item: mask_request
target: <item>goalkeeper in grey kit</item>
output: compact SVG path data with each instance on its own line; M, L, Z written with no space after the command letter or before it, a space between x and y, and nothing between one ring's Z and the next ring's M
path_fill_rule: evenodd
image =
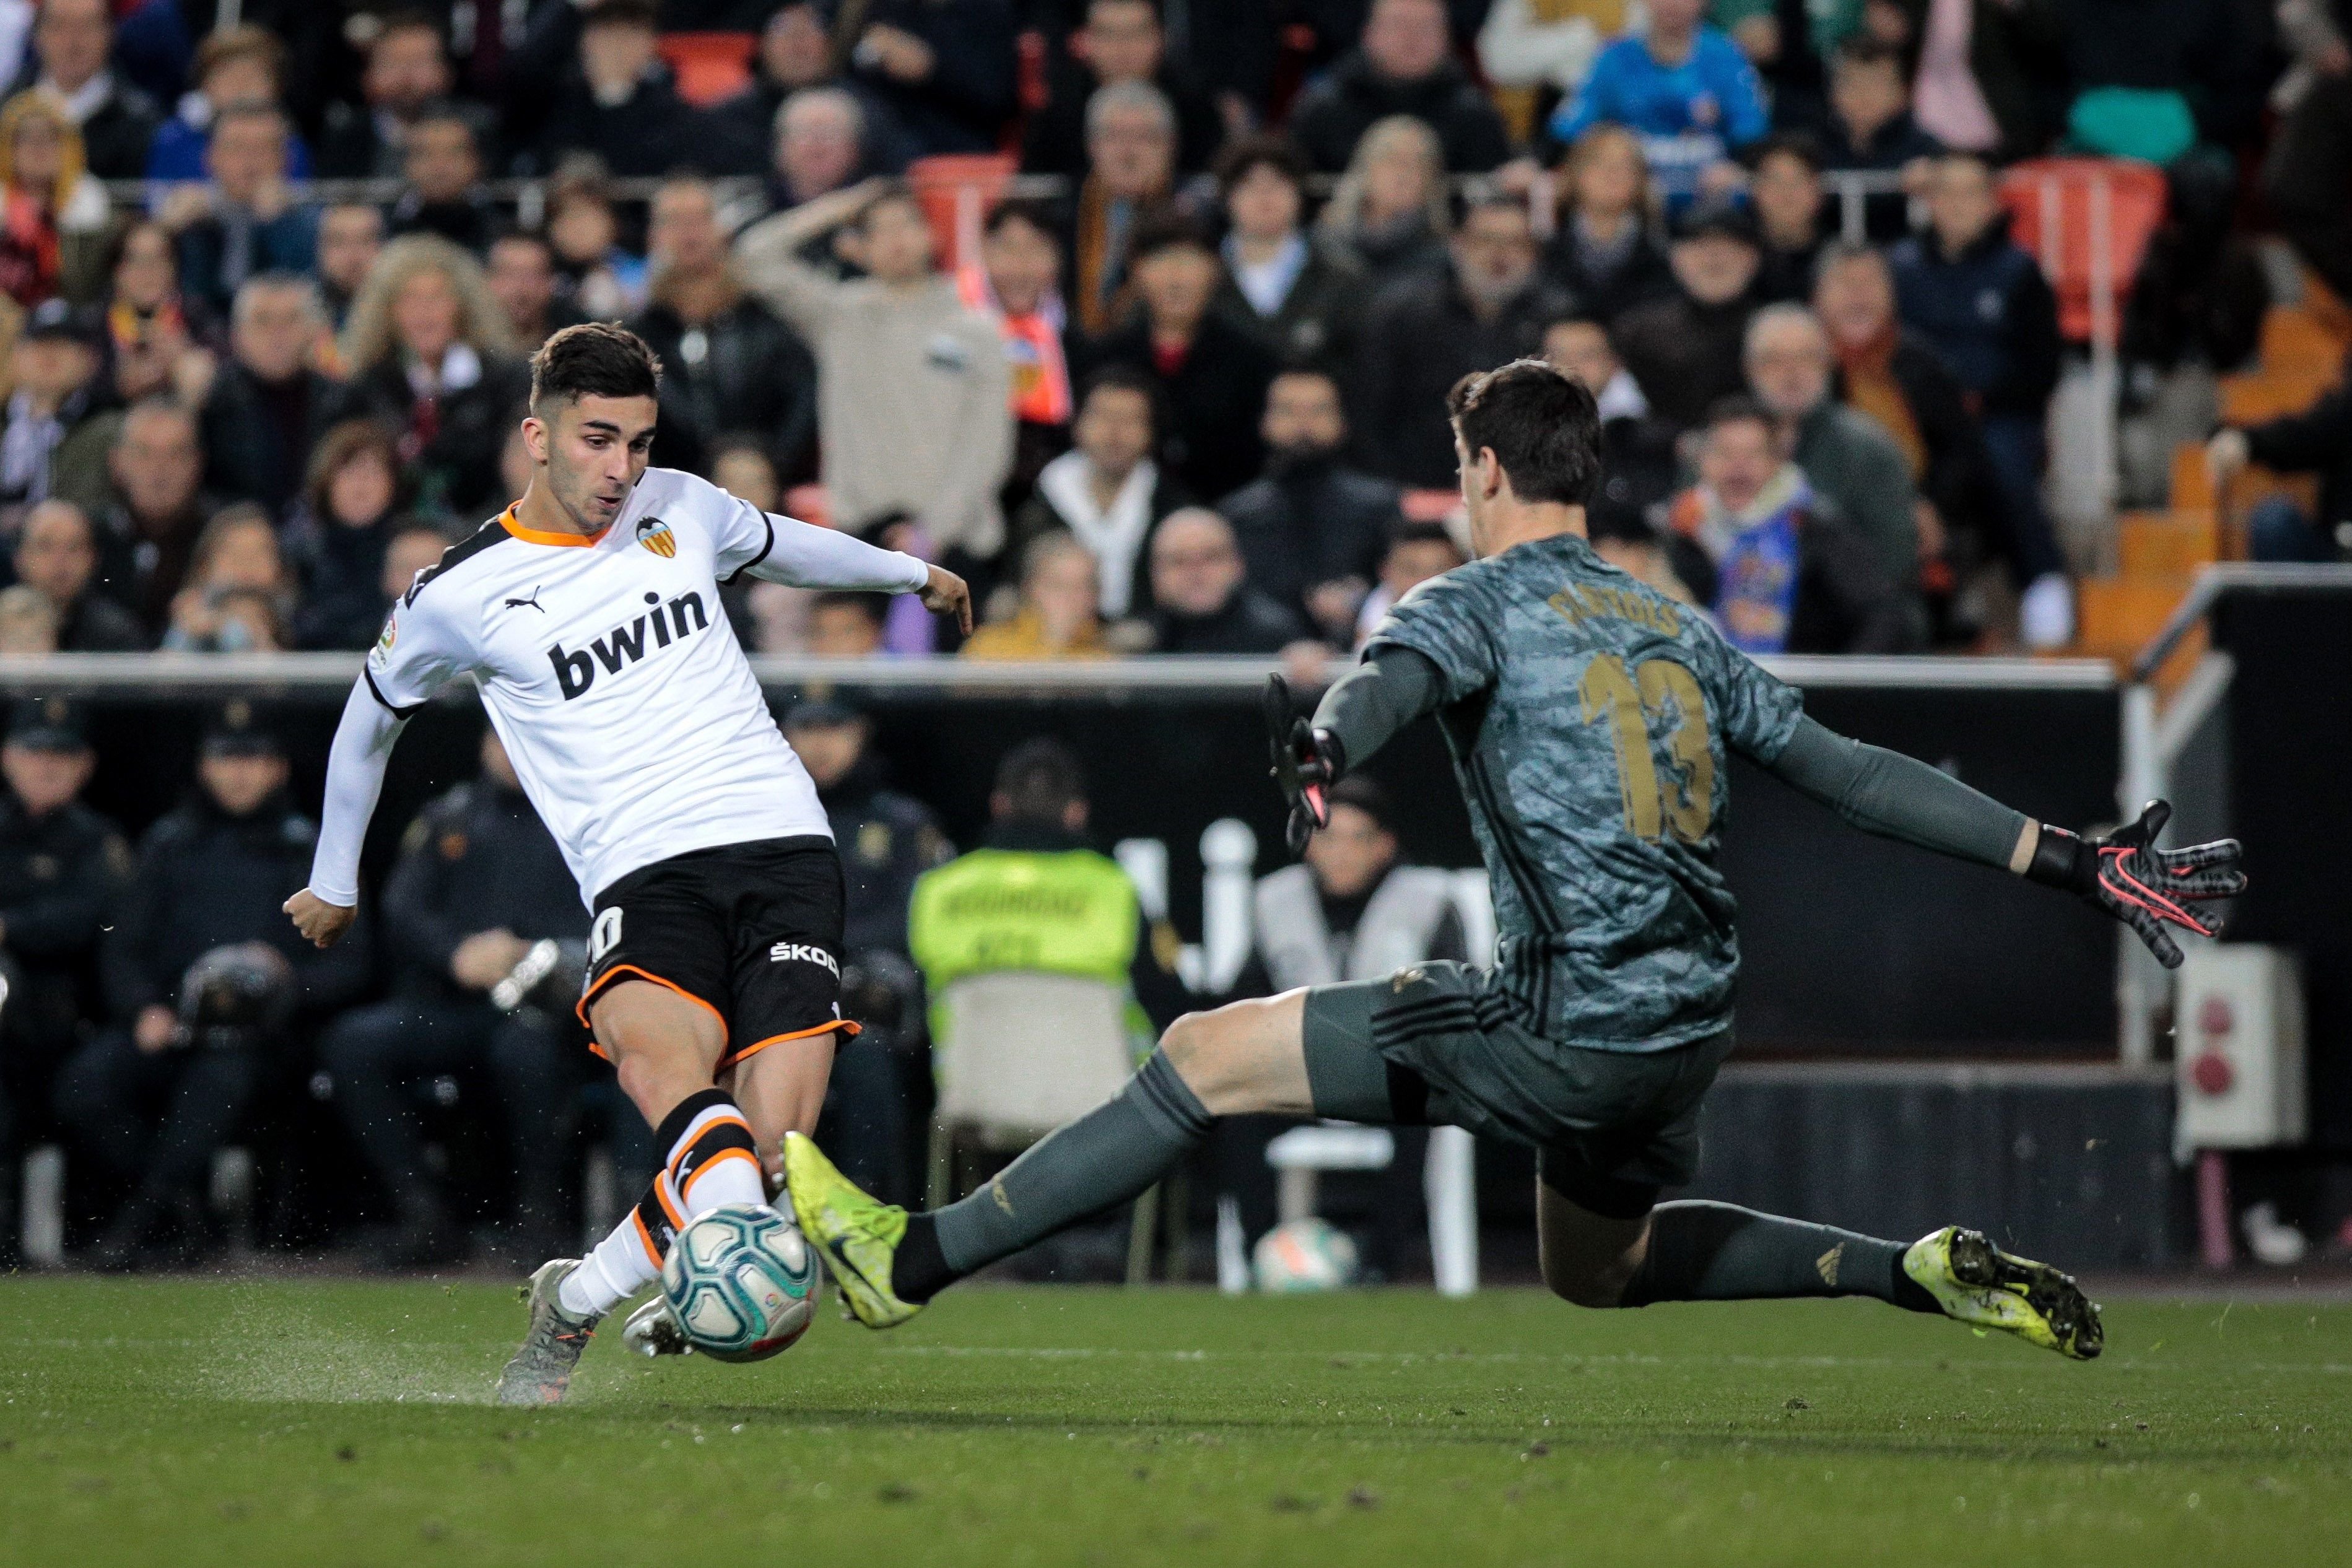
M1433 712L1449 744L1491 885L1500 940L1493 971L1432 962L1376 981L1308 988L1180 1018L1122 1093L1025 1152L979 1194L923 1215L877 1204L843 1179L806 1137L786 1139L786 1176L803 1229L825 1250L854 1312L873 1328L901 1322L948 1284L1155 1184L1224 1115L1273 1111L1386 1124L1448 1123L1537 1150L1541 1270L1556 1294L1587 1308L1636 1307L1658 1301L1862 1295L2006 1331L2080 1360L2101 1350L2100 1313L2066 1274L1953 1226L1906 1245L1707 1201L1657 1202L1696 1173L1699 1102L1730 1049L1738 937L1718 849L1734 750L1864 830L2072 891L2126 923L2169 966L2181 962L2168 926L2214 935L2219 923L2196 906L2242 891L2235 841L2162 850L2163 802L2113 835L2091 840L2023 816L1922 763L1838 736L1804 716L1798 694L1730 647L1705 617L1606 564L1586 542L1583 508L1599 475L1598 417L1590 394L1541 362L1521 361L1463 380L1448 400L1476 560L1408 594L1376 633L1360 665L1326 692L1310 723L1274 697L1276 773L1291 801L1294 851L1323 819L1325 789L1417 717Z

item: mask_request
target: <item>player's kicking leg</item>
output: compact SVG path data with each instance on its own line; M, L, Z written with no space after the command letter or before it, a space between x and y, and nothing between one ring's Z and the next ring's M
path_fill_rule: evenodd
M1527 1126L1544 1107L1508 1103L1508 1084L1478 1066L1482 1050L1509 1056L1526 1079L1536 1058L1522 1042L1484 1035L1454 1003L1476 984L1454 966L1430 965L1385 982L1298 992L1181 1019L1119 1096L1032 1148L978 1194L920 1215L877 1203L841 1176L805 1138L787 1139L786 1178L803 1230L827 1253L852 1311L872 1328L901 1323L944 1287L1087 1215L1146 1191L1202 1140L1213 1117L1255 1111L1320 1114L1361 1121L1399 1122L1460 1115L1465 1097L1493 1097L1509 1125ZM2014 1333L2076 1358L2098 1353L2097 1310L2058 1271L2001 1253L1971 1231L1942 1230L1912 1247L1703 1201L1655 1205L1658 1170L1595 1174L1568 1136L1545 1154L1540 1215L1546 1279L1559 1295L1582 1305L1616 1308L1661 1301L1862 1294ZM1554 1125L1601 1131L1601 1145L1662 1154L1669 1166L1696 1145L1696 1104L1721 1058L1723 1042L1700 1042L1674 1053L1550 1052ZM1409 1062L1446 1058L1453 1088L1440 1093ZM1390 1005L1386 1053L1372 1045L1374 1015Z
M590 1012L597 1039L613 1057L624 1091L654 1125L665 1163L638 1205L584 1259L554 1259L535 1272L524 1293L530 1310L526 1339L499 1380L498 1400L505 1405L536 1405L560 1403L595 1326L618 1303L657 1278L668 1238L698 1215L723 1205L767 1203L765 1177L751 1129L733 1098L710 1084L726 1043L726 1032L714 1011L679 993L645 981L624 980L597 995Z

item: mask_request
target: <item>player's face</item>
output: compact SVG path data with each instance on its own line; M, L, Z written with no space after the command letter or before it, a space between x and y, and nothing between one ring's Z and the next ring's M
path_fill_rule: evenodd
M655 398L587 395L556 407L551 420L532 419L526 422L527 438L554 500L583 531L595 532L611 526L646 468L658 410ZM528 433L530 426L539 426L536 437Z

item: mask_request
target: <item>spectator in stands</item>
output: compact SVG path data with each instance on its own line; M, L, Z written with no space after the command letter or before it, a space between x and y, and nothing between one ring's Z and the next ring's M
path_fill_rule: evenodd
M285 646L286 617L293 598L275 527L268 514L253 503L240 502L223 508L199 534L191 553L186 584L172 600L171 621L160 647L175 651L226 653L276 651Z
M71 499L90 494L104 435L88 417L99 392L98 324L61 299L43 302L29 314L9 357L11 391L6 401L5 431L0 431L0 507L30 505L58 492Z
M1630 310L1612 324L1612 338L1624 363L1657 413L1680 429L1698 425L1714 401L1741 393L1746 384L1740 364L1748 321L1758 302L1754 287L1760 260L1754 217L1739 205L1711 200L1694 205L1680 216L1670 255L1676 292Z
M2280 119L2262 171L2261 190L2281 232L2303 264L2317 273L2338 300L2352 299L2352 14L2327 0L2288 0L2277 12L2283 43L2293 52L2294 63L2272 91L2271 103Z
M333 330L340 332L348 319L348 314L382 250L385 237L384 218L379 209L371 204L354 202L329 205L320 215L317 250L317 272L322 300Z
M1119 82L1099 89L1088 101L1086 121L1090 168L1078 191L1069 231L1072 248L1066 272L1081 327L1090 334L1118 326L1130 303L1127 291L1132 236L1171 201L1174 188L1176 134L1172 108L1157 89L1141 82Z
M1362 269L1351 256L1304 230L1306 167L1288 141L1269 135L1236 139L1219 157L1216 171L1229 227L1220 247L1226 273L1213 303L1215 310L1252 330L1286 363L1321 363L1337 370L1349 363L1367 291Z
M791 0L775 10L761 32L751 84L740 94L711 110L710 127L726 143L711 170L730 174L778 173L777 145L784 131L778 116L787 100L817 87L837 86L849 94L855 106L859 150L864 162L855 177L900 171L907 160L905 139L887 108L863 82L841 77L835 69L826 22L813 0ZM789 205L781 195L772 193L775 205Z
M1048 67L1046 104L1028 114L1024 132L1022 165L1026 172L1072 176L1083 174L1087 163L1085 107L1096 89L1115 81L1138 81L1154 86L1171 103L1178 127L1177 167L1189 173L1207 167L1226 131L1215 102L1167 57L1165 34L1155 0L1087 0L1082 24L1073 30Z
M1453 58L1448 17L1444 0L1372 0L1358 47L1302 95L1291 112L1290 130L1310 164L1334 174L1348 167L1358 142L1374 123L1391 115L1409 114L1429 124L1443 146L1445 168L1454 172L1484 173L1495 169L1509 153L1508 135L1494 106Z
M145 158L144 175L153 181L185 182L205 179L211 172L206 150L221 117L234 105L283 106L287 51L278 38L261 26L245 24L213 30L197 47L190 71L193 89L156 130ZM287 129L276 174L283 179L303 180L312 176L312 162L307 147Z
M1001 660L1087 659L1113 657L1098 609L1099 569L1092 553L1070 533L1047 532L1033 541L1023 553L1018 604L1011 616L981 626L959 650L966 658Z
M26 90L0 106L0 289L24 307L62 294L79 303L89 302L100 289L111 212L102 187L84 169L81 139L66 112L48 95Z
M390 243L352 311L342 339L341 356L352 377L341 414L378 418L394 430L404 465L415 485L420 507L478 516L503 501L497 468L510 416L528 393L529 369L511 351L511 333L473 258L438 237L411 234Z
M111 652L141 650L148 645L143 630L128 610L93 587L99 560L92 522L80 508L70 502L52 499L31 508L16 534L12 561L17 583L40 594L53 607L57 624L56 648L68 652Z
M485 728L479 746L479 775L426 804L403 839L402 854L384 882L381 913L393 974L390 998L341 1015L323 1032L318 1050L341 1121L396 1215L396 1228L379 1256L383 1266L404 1269L453 1262L466 1256L468 1237L453 1217L443 1184L428 1167L412 1092L419 1081L446 1075L489 1092L514 1181L516 1247L525 1257L561 1247L572 1239L562 1200L579 1042L565 991L575 992L584 969L588 921L561 851L527 799L496 731ZM542 941L557 943L562 954L539 985L510 1000L492 996Z
M1956 375L1978 417L2026 589L2019 609L2026 642L2035 647L2057 647L2072 639L2074 621L2071 587L2041 493L2047 407L2059 376L2061 348L2055 298L2034 258L2011 240L1990 166L1979 156L1953 152L1937 160L1928 188L1929 229L1895 247L1891 256L1899 315Z
M465 111L450 104L420 109L403 137L403 190L390 210L389 229L394 235L419 232L437 234L478 256L483 255L499 223L487 194L480 189L482 164L475 124Z
M1895 653L1916 646L1908 612L1880 565L1878 552L1818 501L1799 466L1781 458L1772 415L1751 400L1731 397L1710 410L1700 451L1698 483L1675 499L1669 517L1674 572L1711 612L1729 642L1750 654Z
M1906 190L1871 195L1864 203L1865 234L1882 244L1904 237L1909 230L1909 192L1923 189L1941 144L1917 123L1912 113L1903 53L1886 43L1864 34L1848 38L1833 56L1831 82L1832 134L1821 165L1829 170L1901 174Z
M1885 37L1916 63L1912 90L1915 117L1921 128L1946 148L1977 153L2007 161L2033 155L2047 148L2053 130L2049 105L2058 86L2057 25L2053 6L2006 4L2004 0L1895 0L1904 23L1900 37Z
M923 549L941 552L949 563L992 560L1004 536L997 492L1012 457L1013 429L1004 354L993 323L963 305L951 283L935 272L931 230L919 204L903 184L871 182L763 220L738 239L735 264L744 285L799 331L816 355L823 468L832 514L852 527L897 509L913 515ZM808 241L845 226L866 278L843 282L808 265L798 253Z
M302 586L301 602L292 619L293 643L302 648L366 647L379 634L387 605L380 588L402 501L399 460L393 438L383 426L371 420L352 418L326 430L310 455L300 502L284 529L287 563Z
M1013 519L1008 544L1018 552L1046 533L1067 532L1087 548L1098 566L1097 610L1113 620L1139 614L1149 602L1150 585L1145 543L1156 524L1191 500L1181 485L1154 460L1159 408L1152 381L1130 366L1115 364L1089 378L1082 391L1073 428L1074 448L1044 466L1034 493Z
M872 595L848 592L824 592L814 595L808 602L803 652L814 658L867 658L884 655L884 609Z
M410 171L409 138L426 107L450 95L454 80L440 28L427 12L397 10L383 17L374 37L364 47L365 61L360 79L361 102L337 99L327 105L318 159L320 176L331 179L392 177Z
M870 174L865 146L865 112L856 96L846 88L828 85L805 88L783 101L775 114L771 192L774 207L784 209L851 184Z
M1255 476L1265 458L1257 422L1277 361L1255 335L1209 310L1223 271L1199 228L1180 215L1170 214L1138 230L1131 242L1135 289L1142 309L1138 320L1094 342L1090 358L1097 364L1126 363L1140 370L1155 387L1166 422L1160 442L1160 454L1173 478L1194 497L1222 495Z
M1400 597L1420 584L1465 563L1468 558L1461 546L1442 524L1432 522L1408 522L1391 533L1382 556L1377 582L1359 610L1354 638L1355 647L1361 647Z
M509 324L517 353L527 356L556 331L585 319L560 289L552 248L543 234L528 230L517 230L499 236L489 247L484 281Z
M1565 100L1582 88L1602 47L1623 30L1628 5L1622 0L1581 0L1565 5L1538 0L1493 0L1477 37L1476 56L1486 79L1506 95L1515 90L1529 100L1549 89Z
M960 268L955 281L963 304L995 321L1008 367L1010 405L1015 420L1015 454L1004 489L1008 510L1029 494L1045 465L1067 447L1073 409L1068 315L1059 287L1061 250L1050 217L1043 206L1017 200L999 203L985 218L979 259Z
M1410 116L1393 116L1371 125L1358 142L1353 157L1317 223L1320 234L1360 263L1371 294L1407 279L1442 273L1447 265L1446 239L1452 229L1442 150L1434 132L1423 121Z
M1706 0L1649 0L1646 29L1619 39L1602 50L1582 91L1562 103L1550 124L1551 134L1571 144L1595 123L1624 124L1642 139L1652 175L1670 200L1685 200L1706 186L1721 183L1725 159L1765 133L1770 122L1755 68L1729 37L1702 20Z
M591 154L568 158L550 183L546 231L558 277L559 296L585 320L617 321L644 308L648 274L646 259L622 247L620 222L604 168Z
M1802 470L1811 491L1835 508L1842 521L1873 549L1883 574L1906 598L1916 591L1923 551L1916 489L1901 449L1878 424L1832 396L1832 356L1828 335L1806 306L1786 303L1764 307L1750 322L1743 359L1757 401L1773 417L1778 447Z
M231 358L215 378L200 416L200 437L207 455L205 485L226 499L257 500L275 518L282 518L301 486L313 445L327 427L341 390L312 367L315 348L328 328L315 286L306 278L288 273L264 273L253 277L237 291L232 313Z
M131 855L117 826L79 801L94 763L79 702L30 697L16 701L0 760L7 789L0 796L0 969L8 981L8 1005L0 1014L0 1263L14 1268L21 1223L16 1197L23 1152L47 1124L56 1071L79 1043L100 935L128 879Z
M1272 654L1307 638L1307 627L1297 614L1247 581L1244 564L1231 525L1214 510L1195 507L1174 511L1153 531L1149 548L1151 647L1161 654Z
M1653 205L1645 160L1639 139L1622 126L1601 123L1588 130L1572 147L1564 167L1560 218L1543 258L1546 274L1593 318L1611 322L1631 306L1671 293L1674 284L1667 257L1648 232Z
M567 154L590 153L612 174L626 177L657 176L695 159L702 118L678 96L669 68L659 57L655 0L597 0L580 13L576 70L570 70L556 89L553 104L538 141L541 167L555 168Z
M1018 66L1015 17L1010 0L874 0L861 11L861 26L847 61L854 77L883 103L908 135L912 154L991 153L1018 106Z
M2248 519L2248 553L2256 561L2329 562L2352 553L2352 378L2344 378L2304 410L2253 425L2224 426L2209 440L2205 457L2217 495L2252 461L2280 473L2315 473L2320 476L2317 514L2311 514L2285 495L2270 495L2256 504Z
M1348 433L1340 386L1329 371L1308 366L1282 371L1269 386L1261 430L1268 454L1265 473L1218 502L1217 510L1232 523L1250 584L1306 619L1314 631L1339 647L1352 647L1355 617L1372 583L1386 540L1402 522L1397 486L1345 463Z
M279 907L307 883L317 829L286 798L287 763L278 740L242 700L232 703L206 728L193 799L148 830L132 879L102 945L103 983L113 1026L70 1058L57 1081L57 1111L87 1170L130 1192L90 1258L101 1269L137 1267L154 1229L176 1220L180 1259L194 1260L210 1243L203 1215L203 1185L215 1150L236 1138L288 1037L352 1001L366 983L372 942L362 937L323 951L300 939Z
M194 415L168 397L152 397L131 406L120 426L108 460L116 495L100 520L100 591L134 611L152 635L160 635L166 623L171 602L181 587L196 539L218 507L199 487L204 460Z
M0 589L0 658L46 658L58 652L60 626L55 607L47 598L23 584Z
M1448 427L1431 412L1444 407L1444 394L1465 373L1489 368L1539 349L1543 326L1569 303L1538 271L1538 249L1526 205L1494 189L1472 195L1452 244L1449 272L1397 285L1376 300L1363 333L1358 368L1356 451L1365 467L1412 488L1449 488L1454 480L1455 457Z
M824 1115L841 1129L835 1142L868 1170L883 1174L876 1194L910 1194L919 1186L918 1140L911 1114L916 1081L929 1081L919 977L908 957L908 920L915 882L923 873L952 858L955 851L923 803L887 786L886 767L870 748L871 726L865 714L841 701L799 701L784 717L784 730L815 784L843 859L845 892L843 955L844 1002L867 1027L837 1054ZM857 599L875 608L872 595L821 595L820 611L834 599Z
M81 133L89 172L100 180L134 179L142 175L162 116L153 100L109 69L113 25L108 0L42 0L32 33L34 59L26 65L31 86L58 103Z
M1928 593L1939 642L1969 640L1973 629L1951 621L1951 601L1958 573L2000 557L2015 572L2021 568L1978 430L1959 384L1936 354L1902 326L1895 313L1893 280L1884 253L1860 243L1838 242L1824 249L1813 300L1837 363L1838 394L1847 405L1879 425L1901 450L1919 495L1917 516L1923 584Z
M170 389L185 397L192 385L207 384L213 369L209 352L198 345L208 331L210 319L200 303L184 299L178 289L176 258L169 232L150 219L132 219L120 229L109 247L110 296L104 300L102 349L110 363L105 377L116 398L129 404Z
M316 214L297 200L286 178L287 122L281 110L269 104L240 103L226 107L215 119L205 154L208 183L183 187L166 203L163 221L175 229L180 284L184 292L202 301L214 319L226 318L236 292L249 277L268 271L310 272L316 264Z
M1646 396L1617 355L1606 325L1590 317L1569 316L1554 320L1545 330L1543 357L1594 395L1601 423L1601 479L1587 506L1588 531L1592 539L1647 540L1653 536L1654 522L1677 487L1678 468L1674 428L1652 414Z
M704 472L711 445L729 431L756 431L768 441L778 467L800 469L815 441L817 368L806 344L760 301L747 295L735 276L711 186L699 179L673 179L660 187L652 205L649 241L652 279L649 305L628 324L655 349L664 367L654 460L663 466Z
M1774 134L1750 149L1754 168L1748 193L1759 221L1759 263L1755 289L1761 302L1801 302L1811 298L1816 261L1824 239L1825 195L1821 176L1821 155L1814 139L1801 132Z

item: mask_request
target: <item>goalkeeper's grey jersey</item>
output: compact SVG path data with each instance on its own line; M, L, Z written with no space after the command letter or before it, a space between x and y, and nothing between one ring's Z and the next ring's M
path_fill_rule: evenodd
M1551 1043L1622 1051L1667 1049L1728 1027L1738 958L1734 900L1721 874L1718 846L1728 803L1727 746L1766 764L1777 758L1802 716L1799 695L1727 644L1700 610L1671 600L1601 561L1581 538L1565 535L1521 544L1423 584L1401 601L1371 639L1419 651L1442 671L1444 696L1439 712L1487 871L1500 932L1496 989L1528 1031Z

